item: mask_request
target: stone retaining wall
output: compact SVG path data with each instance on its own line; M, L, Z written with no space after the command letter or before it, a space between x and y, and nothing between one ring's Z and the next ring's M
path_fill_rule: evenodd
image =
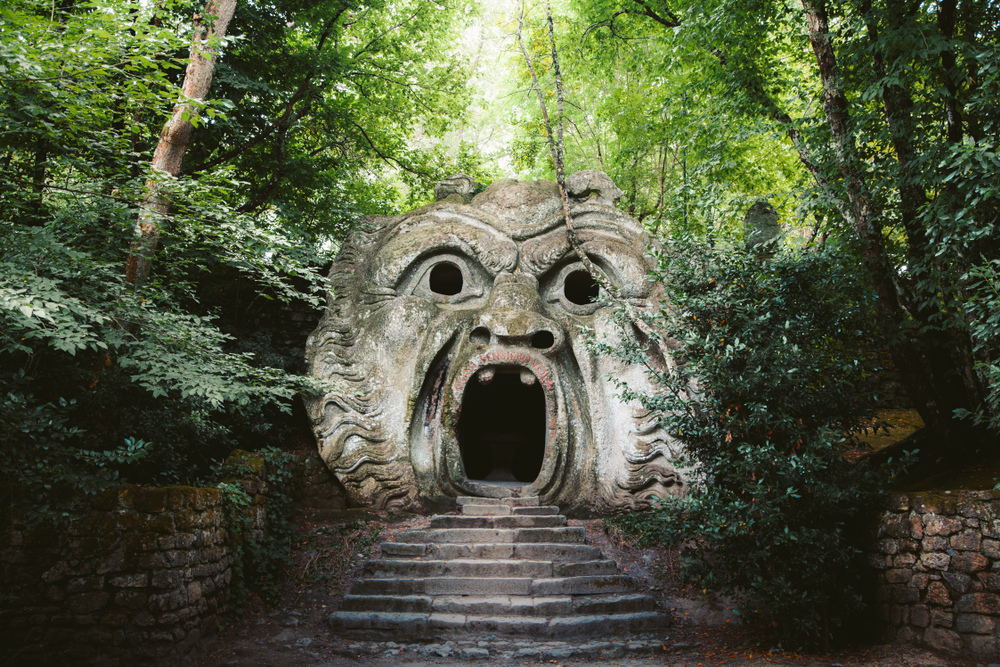
M300 507L315 509L347 509L346 495L338 481L320 457L315 448L308 451L294 452L295 461L292 468L293 486L291 494L294 504Z
M60 526L30 530L0 529L0 665L92 664L106 666L173 662L189 653L200 638L218 631L228 607L235 552L227 524L223 493L218 489L177 486L165 488L128 487L98 495L87 513ZM296 453L292 465L292 499L297 506L319 509L342 509L347 506L342 490L315 451ZM232 480L241 483L253 499L246 539L260 541L267 531L267 485L263 461L253 454L236 451L230 459L242 469L241 476Z
M30 531L6 530L0 537L0 664L32 665L67 664L132 665L185 656L201 637L218 630L228 603L233 554L227 533L222 491L180 486L148 489L130 487L98 496L91 512L58 528L40 528ZM258 495L251 510L254 529L261 532L265 522L264 498Z
M1000 491L945 491L892 495L888 509L879 517L877 532L877 550L871 557L872 565L879 570L879 615L887 625L885 640L919 645L963 656L990 659L1000 657L998 622L1000 618Z

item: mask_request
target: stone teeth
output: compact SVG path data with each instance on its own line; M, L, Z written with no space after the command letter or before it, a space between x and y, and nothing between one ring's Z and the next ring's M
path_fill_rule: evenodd
M495 374L495 369L491 368L486 368L488 369L483 369L478 372L476 376L480 384L486 385L490 384L494 378Z
M536 381L535 375L530 371L526 369L522 369L520 372L520 379L522 384L529 386L534 385Z

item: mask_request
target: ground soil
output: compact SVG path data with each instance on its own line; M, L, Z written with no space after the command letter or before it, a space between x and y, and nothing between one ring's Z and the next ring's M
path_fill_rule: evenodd
M304 511L297 516L299 531L280 598L269 603L253 597L246 602L243 615L206 642L193 663L202 667L243 666L282 667L349 667L373 665L377 667L414 667L465 664L460 658L429 657L417 649L387 651L385 644L351 641L329 633L325 620L362 569L365 560L378 554L378 545L400 531L425 526L427 518L410 515L387 516L362 510L324 511ZM599 521L570 521L586 528L588 539L637 580L639 590L653 596L676 622L656 638L663 649L642 657L605 657L598 654L587 660L546 660L545 665L586 663L601 666L635 667L653 664L692 667L731 665L742 667L761 667L773 665L843 667L862 665L943 667L974 664L912 647L877 645L826 655L803 654L781 649L764 631L742 626L727 601L706 597L699 591L678 588L669 552L639 549L610 538L602 529ZM514 663L493 655L479 664ZM515 664L544 664L520 660Z

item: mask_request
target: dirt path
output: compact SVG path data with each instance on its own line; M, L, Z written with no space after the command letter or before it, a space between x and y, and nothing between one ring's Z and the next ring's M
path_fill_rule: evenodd
M675 625L659 636L587 642L512 642L500 637L486 637L463 641L435 638L425 643L348 641L329 633L324 619L334 610L367 559L378 553L378 545L401 531L420 528L428 519L415 516L386 517L359 510L343 512L309 511L299 517L300 535L281 597L269 606L258 599L249 600L244 615L206 643L195 663L201 667L244 666L279 667L359 667L414 667L476 663L486 665L584 665L636 667L660 664L675 667L706 667L731 664L738 667L795 666L853 667L861 665L935 667L977 664L943 657L924 650L897 646L871 646L848 653L825 655L802 655L773 648L766 637L738 625L738 619L723 601L701 598L687 591L678 591L668 555L654 550L640 550L613 543L595 521L570 521L586 528L588 539L637 580L639 590L652 596L675 617Z

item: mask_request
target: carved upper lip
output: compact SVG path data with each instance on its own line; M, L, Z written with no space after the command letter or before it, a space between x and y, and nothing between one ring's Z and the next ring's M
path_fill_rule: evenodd
M504 367L516 367L530 372L546 391L552 390L555 382L555 371L547 362L544 357L526 349L496 347L488 349L469 358L467 362L456 372L453 386L460 395L466 384L482 370L489 370Z

